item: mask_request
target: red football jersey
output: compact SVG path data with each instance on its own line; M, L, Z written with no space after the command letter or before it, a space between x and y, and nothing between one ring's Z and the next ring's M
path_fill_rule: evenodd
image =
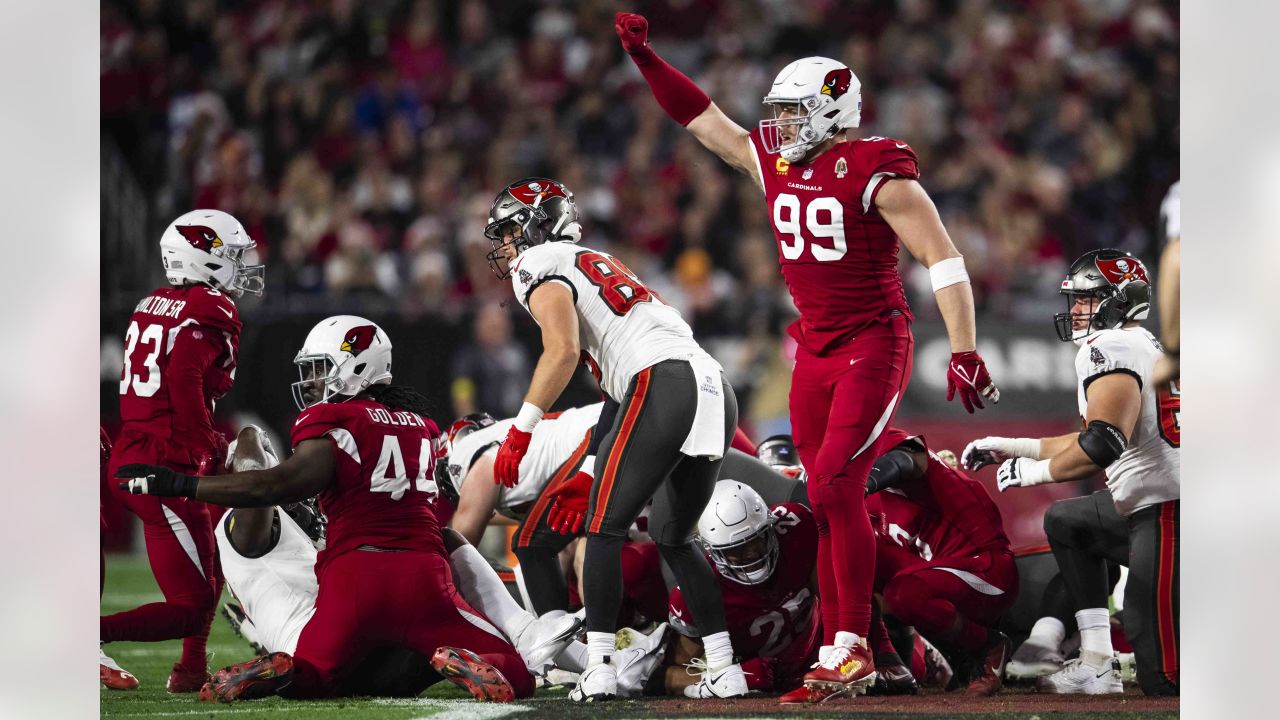
M942 557L969 556L985 551L1010 551L1010 543L1004 531L1000 512L981 483L948 466L930 451L926 471L921 478L901 483L868 497L868 506L876 532L891 539L926 560Z
M148 433L188 448L213 450L224 444L214 431L213 414L215 401L227 393L233 386L241 324L236 306L228 296L206 285L158 288L136 305L126 332L124 359L119 388L121 417L124 430Z
M898 236L876 211L875 198L887 178L919 178L915 152L904 142L877 137L847 141L834 145L807 165L789 164L779 155L765 153L758 128L751 131L750 136L778 245L781 271L801 317L787 330L805 349L818 355L838 344L867 324L895 312L912 318L898 271Z
M440 435L434 422L410 411L392 410L369 399L354 399L346 402L317 404L304 410L296 420L291 433L291 448L308 439L327 438L332 441L337 470L334 482L319 495L319 507L328 519L326 547L317 557L317 571L331 558L365 545L386 549L419 550L446 554L434 506L437 490L434 475L435 454L432 441Z
M759 585L745 585L725 578L720 579L727 625L735 653L744 658L763 657L777 658L776 673L783 677L812 662L822 641L821 620L816 593L810 584L817 553L817 526L811 511L798 503L784 503L771 507L771 513L779 519L773 527L778 534L779 556L772 577ZM672 590L669 599L669 621L673 629L687 636L699 636L679 587Z

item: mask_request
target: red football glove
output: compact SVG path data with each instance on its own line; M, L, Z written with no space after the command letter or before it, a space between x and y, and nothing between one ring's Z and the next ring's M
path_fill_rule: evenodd
M627 54L634 54L638 52L643 52L648 44L647 34L648 30L648 21L641 15L633 13L617 12L615 18L615 29Z
M575 535L582 529L589 503L590 493L594 481L590 474L580 471L574 477L549 492L548 496L552 502L547 518L548 526L555 532L565 535Z
M743 662L741 666L746 677L748 690L771 691L774 686L774 658L756 657Z
M951 401L958 390L965 409L972 415L975 406L980 409L986 407L980 398L985 397L998 404L1000 393L992 381L984 362L975 350L958 353L952 353L951 359L947 372L947 400Z
M515 487L519 480L519 466L529 448L533 433L522 431L513 426L499 448L494 463L494 482L509 488Z

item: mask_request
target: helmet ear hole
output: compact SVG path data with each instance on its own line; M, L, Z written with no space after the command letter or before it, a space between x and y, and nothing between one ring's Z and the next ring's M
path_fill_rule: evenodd
M366 363L362 362L354 366L353 370L354 374L359 375L363 373L366 367Z

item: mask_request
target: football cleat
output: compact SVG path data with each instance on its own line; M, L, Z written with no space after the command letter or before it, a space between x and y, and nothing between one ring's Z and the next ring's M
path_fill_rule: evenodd
M1123 694L1123 685L1121 679L1121 672L1118 660L1113 657L1103 668L1096 668L1077 658L1067 661L1060 671L1039 678L1036 682L1036 688L1039 692L1055 694Z
M190 670L184 667L179 663L175 663L166 682L166 690L170 693L177 694L198 692L211 679L209 674L206 670L196 671Z
M823 689L812 689L805 685L802 685L796 689L782 695L779 699L780 704L786 705L797 704L816 704L825 702L830 699L847 695L844 691L835 692Z
M254 652L261 656L270 654L262 644L257 636L256 628L238 603L232 602L223 603L221 613L227 620L235 634L249 643Z
M595 702L612 700L618 695L618 679L616 670L609 662L594 665L588 668L581 674L577 685L569 694L570 700L577 702Z
M274 694L291 683L294 666L292 657L288 653L278 652L219 669L199 691L199 700L207 702L228 702L263 698Z
M438 648L431 661L432 667L446 679L469 692L477 701L510 702L515 699L515 691L500 670L485 661L470 650L445 646Z
M1034 643L1029 639L1021 644L1010 658L1006 668L1007 677L1011 680L1017 680L1028 681L1057 672L1062 669L1064 661L1062 653L1057 649Z
M804 675L804 685L813 690L826 690L835 695L863 695L875 680L875 666L865 639L860 639L856 645L838 645L833 648L829 656Z
M123 669L109 656L105 652L100 645L100 681L105 688L116 690L133 690L138 688L140 684L137 678L127 671Z
M554 659L571 642L582 624L582 620L577 616L568 614L560 610L554 610L532 620L514 639L514 644L530 673L536 676L544 675Z
M618 631L618 645L622 646L612 658L612 663L616 670L618 695L624 697L628 697L641 695L645 685L655 669L663 660L667 646L666 639L667 623L662 623L653 631L647 635L631 628L624 627Z
M684 696L691 698L728 698L745 696L748 692L746 677L740 664L729 665L716 671L711 671L705 667L705 663L699 659L695 666L702 669L699 682L684 688Z
M868 695L879 696L914 695L918 693L918 686L909 668L900 663L888 665L884 664L877 666L874 682L867 691Z
M934 646L917 633L918 641L923 644L924 654L924 671L923 682L927 685L943 688L947 688L954 674L952 667L944 655Z
M1010 639L1004 633L996 632L992 640L974 660L966 695L988 697L997 694L1003 686L1005 667L1010 655L1012 647Z

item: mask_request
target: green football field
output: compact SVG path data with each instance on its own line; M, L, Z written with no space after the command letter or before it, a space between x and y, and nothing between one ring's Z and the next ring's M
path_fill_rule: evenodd
M807 708L781 707L773 697L760 696L740 700L698 701L679 699L626 700L600 705L569 703L563 690L539 690L537 697L511 704L480 704L448 683L439 683L416 699L380 699L366 698L314 701L272 699L223 705L197 702L194 695L169 695L163 687L170 668L180 654L180 640L157 643L114 643L105 647L120 665L138 677L142 685L138 691L101 691L101 715L114 718L290 718L324 720L329 718L471 720L508 717L523 720L577 720L589 718L759 717L841 717L846 716L900 718L1005 718L1070 720L1076 718L1176 718L1178 705L1175 699L1150 699L1131 693L1121 698L1039 696L1024 690L1008 689L997 698L977 699L935 692L907 698L863 698ZM101 605L103 613L115 612L162 599L144 556L114 555L108 557L106 586ZM211 669L250 658L252 651L220 615L215 619L208 645Z

